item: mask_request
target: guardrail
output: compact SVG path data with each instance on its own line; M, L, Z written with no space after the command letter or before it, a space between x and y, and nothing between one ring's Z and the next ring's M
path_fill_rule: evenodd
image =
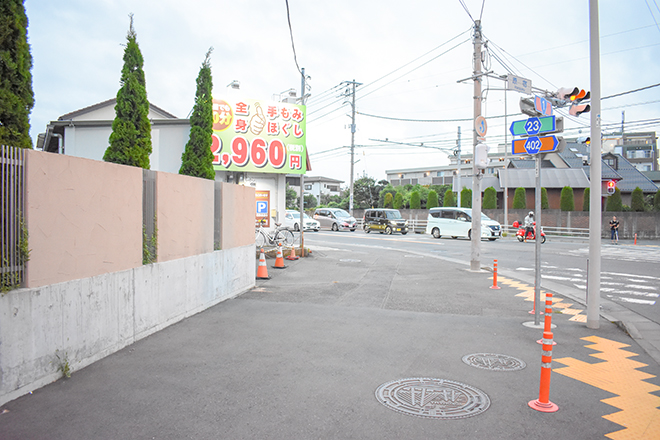
M546 236L563 236L575 238L580 238L589 239L589 228L579 228L557 227L548 227L544 226L542 229Z

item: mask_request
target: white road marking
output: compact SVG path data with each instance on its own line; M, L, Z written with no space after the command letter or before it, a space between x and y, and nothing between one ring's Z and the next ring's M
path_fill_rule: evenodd
M646 305L655 305L656 301L644 300L632 298L621 297L617 297L609 295L608 296L609 298L613 300L618 301L632 303Z

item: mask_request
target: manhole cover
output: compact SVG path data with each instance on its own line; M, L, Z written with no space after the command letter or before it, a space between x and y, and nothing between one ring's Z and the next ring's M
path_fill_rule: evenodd
M427 378L407 378L386 383L377 388L375 393L377 400L387 407L400 413L426 418L449 419L455 419L471 417L486 411L490 405L489 397L482 391L474 387L450 380Z
M483 353L476 353L464 356L462 360L467 364L474 367L488 370L503 371L515 371L524 369L526 366L526 362L511 356L501 354Z

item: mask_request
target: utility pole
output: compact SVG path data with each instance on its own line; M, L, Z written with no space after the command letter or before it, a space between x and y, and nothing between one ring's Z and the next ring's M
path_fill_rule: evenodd
M589 258L587 302L587 327L591 329L598 329L599 325L601 254L602 204L601 129L601 114L600 67L598 9L598 0L589 0L589 7L590 15L589 19L590 29L590 71L591 93L591 107L590 182Z
M304 238L304 175L304 171L300 176L300 212L299 225L301 241L301 257L305 257ZM305 72L305 68L301 68L301 105L305 105L306 79Z
M349 213L352 217L353 213L354 189L354 156L355 134L356 128L355 119L356 107L355 109L356 91L356 87L363 84L357 82L355 80L343 82L347 85L352 85L352 99L351 104L352 108L351 125L351 137L350 170L349 197Z
M475 271L481 271L480 260L481 234L481 196L480 187L481 173L477 166L477 151L476 147L479 142L476 127L473 127L473 157L472 172L473 176L472 185L472 217L471 240L471 253L470 270ZM481 103L482 59L481 60L482 45L481 22L476 20L474 30L473 78L474 84L474 121L481 115Z
M459 125L458 129L457 148L457 158L458 162L457 173L457 189L458 187L457 196L457 206L460 207L461 205L461 188L462 190L461 181L461 128Z

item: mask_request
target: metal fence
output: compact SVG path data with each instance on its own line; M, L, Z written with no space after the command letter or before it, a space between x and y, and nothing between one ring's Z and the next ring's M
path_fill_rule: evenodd
M0 232L1 243L0 248L0 288L4 291L23 285L25 271L25 265L29 258L28 235L24 216L25 190L25 150L2 145L0 149L0 207L2 214L2 222Z
M147 264L155 262L157 258L157 229L156 206L156 172L152 170L143 169L143 189L142 196L143 218L143 264Z

